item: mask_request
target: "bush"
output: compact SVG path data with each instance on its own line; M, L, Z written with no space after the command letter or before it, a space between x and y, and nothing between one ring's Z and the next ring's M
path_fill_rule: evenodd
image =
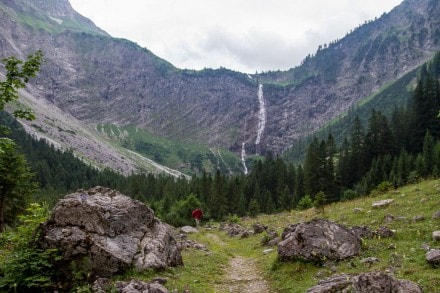
M377 186L371 193L371 195L376 195L383 194L387 192L393 188L393 186L390 182L386 181L384 181L377 185Z
M195 194L191 194L184 199L177 201L172 205L169 213L165 217L166 222L176 227L181 226L190 225L194 224L194 220L192 219L191 214L192 210L196 209L201 207L201 203Z
M357 193L353 190L352 189L348 189L344 191L341 198L342 201L346 201L351 200L357 197Z
M326 201L326 196L324 192L322 191L321 191L315 196L315 200L313 201L313 205L314 207L318 213L324 213L324 208Z
M232 223L238 223L240 221L240 217L238 215L234 214L228 214L227 218L227 222Z
M31 204L29 208L26 210L26 214L19 217L20 224L15 231L5 232L0 235L0 288L12 289L15 291L47 291L52 285L51 281L56 271L52 267L51 260L56 259L56 249L44 250L36 248L35 244L35 240L38 236L36 232L38 227L48 216L48 209L37 204Z
M310 196L309 195L305 195L299 202L298 204L298 208L301 210L309 209L309 208L313 207L313 202Z

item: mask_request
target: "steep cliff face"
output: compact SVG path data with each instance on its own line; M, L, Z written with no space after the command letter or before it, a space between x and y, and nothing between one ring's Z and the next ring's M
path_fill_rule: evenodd
M112 38L74 11L67 0L60 1L50 0L10 0L0 5L0 20L3 26L0 30L0 54L5 57L11 55L22 57L38 49L42 49L46 60L39 76L33 83L33 95L48 102L92 128L99 123L122 125L135 125L155 134L178 140L214 146L222 146L239 153L242 143L246 143L247 153L263 152L269 150L279 153L286 149L295 139L309 133L347 109L354 103L378 90L383 86L424 62L440 49L440 3L436 0L406 0L392 11L376 20L359 27L342 39L319 49L315 56L308 56L301 66L284 72L273 72L250 76L224 69L195 71L180 70L130 41ZM261 122L261 102L258 97L259 84L263 84L265 118L260 143L257 148L255 142Z
M286 145L295 138L314 130L347 109L356 102L376 92L385 85L397 79L432 57L433 53L440 49L440 1L433 1L407 0L390 12L375 20L367 23L357 28L342 39L320 48L315 55L306 57L302 65L286 72L275 72L261 75L263 81L286 85L281 88L265 95L273 97L269 106L269 119L274 119L268 132L273 133L279 129L278 134L272 138L280 142L271 146L282 151Z

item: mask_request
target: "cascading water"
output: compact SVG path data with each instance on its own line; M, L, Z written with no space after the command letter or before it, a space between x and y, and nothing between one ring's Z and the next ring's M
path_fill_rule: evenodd
M259 105L258 122L257 137L255 143L257 147L257 155L258 153L258 145L260 144L261 138L265 128L266 122L266 112L264 96L263 91L263 85L259 83L258 94Z
M241 159L244 170L244 173L245 175L248 174L248 170L246 164L246 152L245 147L246 143L244 141L242 144L241 155Z

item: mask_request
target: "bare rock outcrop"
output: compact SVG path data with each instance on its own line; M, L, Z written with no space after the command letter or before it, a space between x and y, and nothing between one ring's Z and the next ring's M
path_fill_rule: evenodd
M335 276L319 281L317 285L307 290L307 293L318 293L341 292L368 293L391 293L395 292L418 293L422 292L421 288L415 283L411 281L397 279L383 272L370 272L357 275L341 275Z
M278 253L281 260L288 261L299 259L307 261L320 262L324 259L331 260L339 260L358 255L361 247L361 240L353 233L348 228L325 219L313 219L313 221L295 224L285 229L282 234L282 240L278 245Z
M169 226L155 218L153 210L141 202L130 198L116 191L101 187L96 187L87 191L81 190L71 194L60 200L54 208L50 219L42 225L42 235L39 240L39 246L43 248L58 248L63 258L55 264L68 280L73 267L77 270L86 270L90 278L98 277L108 277L132 267L141 270L152 268L160 269L183 264L180 250Z

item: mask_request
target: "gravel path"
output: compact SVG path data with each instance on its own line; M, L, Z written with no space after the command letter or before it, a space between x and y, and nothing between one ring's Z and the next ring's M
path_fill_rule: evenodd
M246 258L238 256L231 259L229 266L226 273L226 278L223 284L221 284L216 288L216 292L227 292L231 293L240 292L242 293L269 292L269 288L266 282L261 275L256 266L255 260L251 258Z

